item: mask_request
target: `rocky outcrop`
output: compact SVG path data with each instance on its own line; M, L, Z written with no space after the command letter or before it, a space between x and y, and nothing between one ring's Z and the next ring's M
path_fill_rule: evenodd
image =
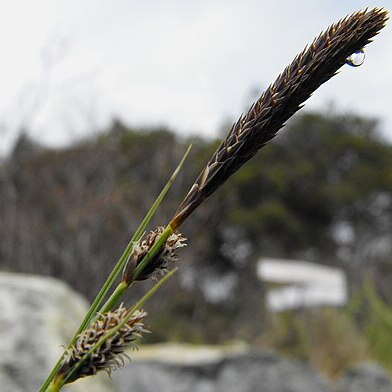
M177 345L170 344L144 347L137 353L131 353L132 361L126 368L112 374L119 392L127 392L131 390L139 392L257 392L392 392L392 381L380 366L372 362L361 363L349 370L335 383L326 380L304 363L296 360L284 358L273 352L265 350L251 350L245 346L228 347Z
M113 375L119 391L124 392L131 390L142 392L158 391L163 392L274 392L332 392L330 385L320 376L307 365L299 361L284 359L272 352L261 350L253 351L248 349L229 351L221 348L202 353L199 349L191 349L176 351L172 346L166 353L166 359L164 355L165 349L158 350L150 356L146 356L144 347L140 352L142 356L133 355L133 361L126 368Z
M61 345L65 345L74 332L87 308L85 300L74 292L66 285L55 279L8 273L0 273L0 391L5 392L28 392L37 391L61 353ZM107 392L113 391L113 386L103 374L102 376L83 380L69 387L67 391L80 392L88 391Z
M124 392L267 392L392 392L392 383L382 368L373 363L363 363L349 370L334 386L304 363L296 360L284 358L273 352L265 350L254 350L244 345L226 346L197 346L168 344L162 345L143 346L140 351L129 353L133 362L126 363L124 368L113 373L113 382L104 374L77 381L66 389L71 392L109 392L113 391ZM87 308L85 300L60 281L48 278L0 272L0 392L36 392L61 352L61 345L66 344Z
M392 382L385 372L380 366L373 362L365 362L357 365L345 373L345 374L338 383L337 388L337 392L392 392Z

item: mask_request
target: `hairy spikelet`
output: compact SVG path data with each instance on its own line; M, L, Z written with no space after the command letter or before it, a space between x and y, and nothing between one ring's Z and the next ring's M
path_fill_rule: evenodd
M173 232L168 238L163 246L160 250L145 267L141 273L134 279L137 281L141 281L157 274L163 275L166 271L169 265L178 259L177 249L184 247L186 239L180 232ZM123 272L122 280L125 282L130 283L134 278L133 274L136 268L140 263L165 229L163 227L159 227L143 237L134 245L132 253Z
M134 343L136 339L141 337L142 333L148 332L145 328L143 322L146 316L145 311L135 311L129 321L112 336L107 339L102 346L95 350L67 380L66 383L72 382L80 378L96 374L99 371L104 370L109 373L124 364L125 350L131 347L136 347ZM59 372L60 376L67 376L74 367L79 364L82 359L97 342L111 330L120 324L127 316L128 310L121 305L118 309L101 315L89 328L81 333L72 347L68 349Z
M316 38L313 43L304 49L251 107L247 114L241 116L237 122L233 125L226 138L218 148L195 182L190 191L180 206L171 222L173 228L178 227L196 208L200 203L208 197L218 188L262 147L275 136L278 131L292 115L300 109L313 92L325 82L336 74L345 63L350 55L362 49L384 26L388 18L386 10L376 8L369 11L361 11L348 16L330 27Z

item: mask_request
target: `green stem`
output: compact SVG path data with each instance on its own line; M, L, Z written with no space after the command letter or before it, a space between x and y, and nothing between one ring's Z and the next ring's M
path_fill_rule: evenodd
M59 386L57 382L54 381L56 380L53 380L48 387L46 391L49 392L58 392L60 390L61 386Z
M191 149L191 145L190 145L170 178L141 223L128 244L125 250L113 269L91 306L86 316L75 335L71 345L75 340L77 335L88 327L102 303L104 298L108 293L110 289L113 285L115 280L121 272L125 265L132 251L134 243L139 240L157 209L166 195L171 186L178 174L183 164Z
M171 186L178 174L189 153L192 146L190 145L167 183L161 192L144 218L125 249L123 253L105 282L94 300L80 326L68 345L68 348L76 341L78 334L85 330L91 322L116 279L124 267L132 251L134 243L139 240L157 209L166 195ZM65 353L63 353L46 379L38 392L45 392L48 388L59 369Z
M100 310L99 313L105 313L113 309L125 291L129 286L128 284L124 282L120 282L116 288Z

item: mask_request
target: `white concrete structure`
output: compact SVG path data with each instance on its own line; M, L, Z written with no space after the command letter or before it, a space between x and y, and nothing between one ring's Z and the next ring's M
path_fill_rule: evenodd
M345 274L342 269L312 263L294 260L267 258L262 258L259 262L257 268L258 277L264 282L282 284L281 287L267 289L266 300L267 308L272 311L282 311L282 310L317 306L321 305L340 306L344 305L347 301L347 287Z

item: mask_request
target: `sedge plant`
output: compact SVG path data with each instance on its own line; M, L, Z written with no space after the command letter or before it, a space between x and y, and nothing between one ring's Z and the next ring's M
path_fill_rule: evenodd
M389 14L383 9L375 8L357 12L348 16L332 25L301 52L293 60L250 108L247 114L241 116L235 123L199 175L167 225L144 234L151 219L178 173L190 149L188 149L169 181L138 228L89 309L88 313L50 374L43 384L39 392L60 390L64 385L103 370L110 372L123 363L126 349L132 346L147 330L144 324L146 314L141 307L172 275L175 270L168 271L177 257L177 250L185 245L185 238L177 231L187 218L207 199L266 144L273 138L291 116L299 110L316 89L336 74L344 64L355 66L354 54L363 52L363 48L374 38L385 25ZM157 276L162 276L147 294L130 308L125 308L120 302L135 283ZM119 283L115 283L120 276Z

